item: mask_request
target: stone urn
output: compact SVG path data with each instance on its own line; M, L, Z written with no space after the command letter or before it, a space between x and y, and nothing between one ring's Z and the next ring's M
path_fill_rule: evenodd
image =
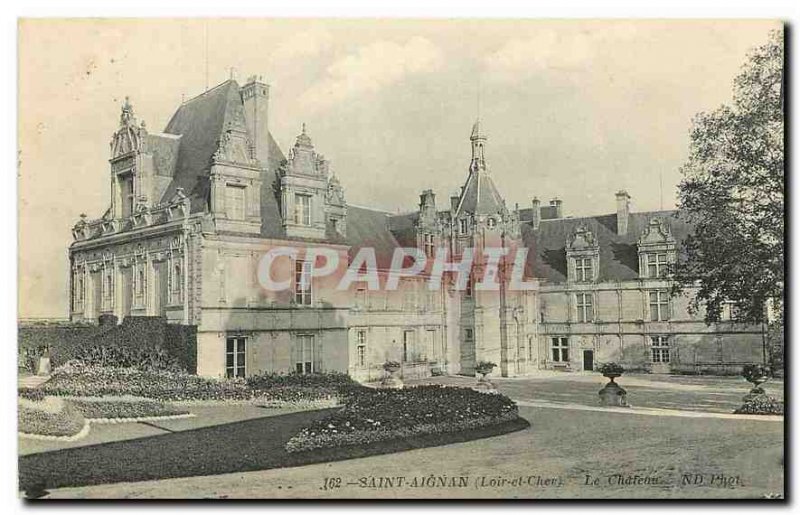
M401 363L394 361L388 361L383 364L383 368L386 373L380 384L382 388L393 388L398 389L403 388L403 382L397 375L397 374L401 368Z
M744 366L742 374L745 379L753 385L753 388L742 398L746 402L758 397L766 395L766 392L761 385L767 382L770 377L770 369L765 365L752 364Z
M629 407L627 400L627 391L615 382L615 378L620 377L624 372L624 367L616 363L607 363L598 368L600 372L604 376L610 380L599 392L600 404L604 406L625 407Z
M478 381L475 388L479 390L490 391L495 391L495 386L486 376L491 373L496 366L495 363L487 361L481 361L475 365L475 370L479 377Z

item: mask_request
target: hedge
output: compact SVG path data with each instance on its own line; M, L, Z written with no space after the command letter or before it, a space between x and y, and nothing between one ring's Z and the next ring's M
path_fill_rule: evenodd
M67 402L73 405L82 413L85 418L94 419L120 419L154 417L170 416L188 414L187 410L173 407L162 402L144 399L71 399Z
M772 396L764 394L755 396L749 399L739 408L734 411L735 414L747 414L770 415L784 415L784 402Z

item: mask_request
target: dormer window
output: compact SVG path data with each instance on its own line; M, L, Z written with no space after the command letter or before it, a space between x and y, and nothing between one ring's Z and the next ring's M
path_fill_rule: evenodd
M243 186L235 185L227 185L226 187L225 206L226 214L229 219L236 220L243 220L245 217L245 189Z
M426 232L423 236L423 249L426 257L430 258L434 257L435 251L435 242L434 235Z
M593 281L592 258L586 257L580 257L575 259L576 280L582 282Z
M121 214L124 219L132 215L134 206L134 191L133 174L127 174L127 175L120 177L120 193L122 204Z
M494 218L490 217L487 221L487 225L489 229L494 229L496 226L496 221Z
M294 223L299 225L310 226L311 224L311 196L306 194L295 194L294 215Z
M668 261L666 252L649 252L644 255L647 273L647 277L654 278L664 277L666 274Z

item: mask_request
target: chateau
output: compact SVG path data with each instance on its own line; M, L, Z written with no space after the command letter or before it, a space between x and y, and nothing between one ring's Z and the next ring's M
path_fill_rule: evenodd
M690 228L670 211L631 213L628 193L620 191L609 201L610 213L586 218L569 218L557 198L544 205L534 197L529 206L509 208L494 183L487 157L488 139L478 119L469 136L470 157L460 193L439 204L432 190L422 191L417 209L402 215L347 204L343 185L323 155L317 152L305 127L285 154L268 130L269 86L253 76L243 86L231 79L180 105L162 133L150 132L126 100L110 146L110 207L94 221L84 217L73 226L74 241L70 247L70 319L95 321L100 315L165 317L170 322L197 326L197 374L209 376L244 376L267 371L343 371L362 381L380 378L385 360L401 361L405 378L439 374L472 374L477 361L493 361L503 377L533 374L542 369L593 370L601 362L618 361L631 368L660 373L703 370L720 371L729 366L762 360L762 330L729 319L709 326L688 310L688 298L670 296L670 281L664 274ZM428 258L444 248L455 261L469 248L477 250L465 288L455 288L455 276L448 273L437 289L429 289L424 275L401 278L398 290L375 289L358 280L345 290L336 289L337 280L362 249L375 249L375 267L385 280L396 248L419 248ZM528 251L523 276L532 287L514 292L503 287L509 262L479 251L493 248ZM276 259L271 272L276 281L285 280L290 288L272 291L259 286L259 262L264 254L280 246L297 249L297 258ZM338 255L338 268L331 276L315 277L316 260L302 257L309 246ZM499 290L482 290L476 282L494 265L501 277Z

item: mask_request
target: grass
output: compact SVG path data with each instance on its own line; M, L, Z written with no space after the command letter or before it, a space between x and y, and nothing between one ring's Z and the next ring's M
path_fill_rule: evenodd
M592 499L596 498L689 499L761 498L766 494L783 493L783 424L779 422L741 421L650 416L520 407L520 415L533 422L532 427L497 437L368 458L282 469L69 489L53 492L52 498L374 498L388 499L453 498L531 498ZM564 487L502 487L486 489L418 488L391 488L378 490L345 485L362 477L401 475L410 478L430 475L512 477L533 475L564 478ZM680 484L682 474L713 474L740 475L742 484L732 488ZM607 485L606 477L615 474L652 474L664 479L663 483L655 486ZM324 477L341 477L343 488L325 491L321 489ZM585 474L601 478L601 484L597 487L585 485Z
M39 491L53 488L204 475L209 475L296 466L327 461L337 461L485 437L526 428L527 422L519 420L488 428L465 432L424 436L358 447L331 449L310 453L288 453L284 447L286 442L303 427L328 414L330 409L262 418L157 436L27 455L19 458L19 475L20 489L24 491Z

